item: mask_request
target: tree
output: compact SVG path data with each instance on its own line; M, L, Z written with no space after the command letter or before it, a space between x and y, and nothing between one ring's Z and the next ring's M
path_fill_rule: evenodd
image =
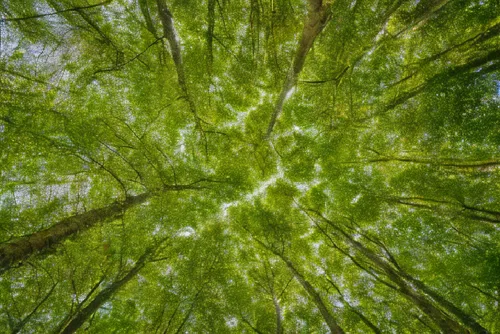
M500 215L499 192L500 26L498 1L280 0L185 1L175 0L31 0L0 3L0 331L5 332L177 333L186 332L235 333L367 333L404 332L427 333L494 333L499 331Z

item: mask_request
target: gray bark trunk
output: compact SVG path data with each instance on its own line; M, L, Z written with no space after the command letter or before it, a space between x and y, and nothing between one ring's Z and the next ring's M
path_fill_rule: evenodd
M284 104L289 95L296 84L299 73L302 71L307 55L313 44L316 38L324 28L330 16L330 5L323 5L321 0L308 0L308 14L304 24L301 38L299 42L293 62L290 68L275 106L266 134L266 138L269 138L272 132L276 122L283 109Z
M21 264L26 259L32 255L49 249L59 244L76 233L87 230L99 223L112 221L122 216L125 211L134 206L143 203L156 194L168 191L175 191L202 188L191 185L168 185L160 189L153 192L149 192L134 196L130 196L123 201L117 202L105 207L91 210L84 213L65 218L52 226L48 228L20 238L0 245L0 274L14 266Z
M484 328L471 317L440 295L433 291L422 283L411 276L400 268L395 268L385 261L374 252L359 242L355 240L338 225L322 216L319 212L313 211L318 215L333 228L345 237L346 242L370 260L372 264L384 273L399 289L398 291L411 301L439 327L445 333L468 333L469 329L478 334L485 334L489 332ZM461 324L452 318L449 314L453 315L463 323ZM427 297L431 297L431 300Z
M69 237L79 232L84 231L99 223L112 221L122 216L125 211L131 207L144 202L153 195L150 193L145 193L140 195L128 197L125 201L117 202L103 208L94 209L81 214L75 215L64 219L52 226L44 230L23 237L17 240L0 245L0 274L12 267L22 262L33 254L46 250L60 243Z

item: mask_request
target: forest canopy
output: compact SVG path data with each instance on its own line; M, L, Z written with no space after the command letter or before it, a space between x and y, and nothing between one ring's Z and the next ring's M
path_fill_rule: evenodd
M494 0L2 0L0 10L0 333L500 333L500 1Z

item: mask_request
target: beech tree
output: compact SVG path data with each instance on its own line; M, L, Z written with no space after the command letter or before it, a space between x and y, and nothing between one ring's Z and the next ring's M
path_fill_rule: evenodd
M0 333L23 333L495 333L500 331L500 172L500 5L497 1L449 0L218 0L196 1L164 0L6 0L0 4Z

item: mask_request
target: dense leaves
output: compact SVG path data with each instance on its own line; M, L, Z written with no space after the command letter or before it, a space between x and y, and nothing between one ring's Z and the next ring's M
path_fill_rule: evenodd
M329 333L499 333L500 271L500 153L500 9L498 1L274 0L217 0L195 1L165 0L33 0L0 2L0 332L25 333Z

